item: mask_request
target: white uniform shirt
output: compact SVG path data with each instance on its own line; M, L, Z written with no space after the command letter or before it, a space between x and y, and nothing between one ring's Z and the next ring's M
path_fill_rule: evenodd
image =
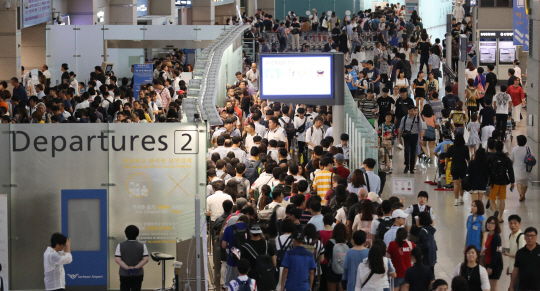
M214 221L221 216L224 212L223 207L222 205L224 201L228 200L233 201L230 195L226 194L222 191L216 191L214 194L210 195L207 199L207 207L208 211L211 211L210 221Z
M65 288L65 273L63 265L72 263L72 256L70 253L58 252L49 246L44 253L44 281L46 290L53 290Z
M248 155L251 147L255 146L253 139L256 136L260 136L256 131L254 135L248 134L250 133L246 134L245 139L244 146L245 144L246 151L248 151Z
M321 126L318 130L313 126L306 130L306 139L305 137L306 143L312 142L310 143L312 143L316 146L320 145L321 140L323 139L324 131L322 127ZM312 145L308 144L308 148L312 150L315 148Z
M277 128L273 130L269 130L264 137L268 139L268 141L273 140L287 142L287 138L285 134L284 135L284 130L280 127Z
M413 205L412 205L408 207L404 212L408 214L412 214L414 209ZM426 205L419 205L418 203L418 207L420 212L424 212L425 211ZM429 211L431 218L431 219L435 219L435 217L433 213L433 209L430 205L430 209Z
M252 69L246 73L246 75L247 79L251 82L252 82L253 86L255 89L259 89L259 78L260 74L259 70L256 70L254 73ZM252 81L254 80L256 80L257 81Z

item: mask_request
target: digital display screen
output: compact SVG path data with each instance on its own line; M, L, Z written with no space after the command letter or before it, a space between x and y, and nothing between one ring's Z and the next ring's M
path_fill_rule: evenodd
M499 41L499 64L513 64L514 59L515 61L516 51L515 46L514 46L512 41Z
M300 55L292 54L288 55L278 54L272 55L261 55L261 79L260 94L262 99L285 99L289 98L304 99L312 98L321 99L329 99L334 98L334 87L333 54L316 54Z
M480 63L483 64L495 64L496 62L496 55L497 43L494 41L480 41L479 49L480 51Z

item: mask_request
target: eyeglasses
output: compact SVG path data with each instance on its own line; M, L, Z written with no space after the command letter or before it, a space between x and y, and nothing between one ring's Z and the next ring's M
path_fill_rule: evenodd
M537 236L536 234L532 235L525 235L526 238L533 238Z

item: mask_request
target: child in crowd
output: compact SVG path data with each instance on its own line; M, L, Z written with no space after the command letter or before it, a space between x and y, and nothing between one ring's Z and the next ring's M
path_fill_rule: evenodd
M237 268L239 275L237 279L231 280L228 286L228 291L236 291L243 290L241 291L248 290L254 291L257 289L256 282L254 279L248 277L247 275L250 269L250 262L246 259L242 259L238 261ZM245 288L249 285L250 289Z
M384 159L379 161L381 165L380 168L389 173L391 173L393 169L392 166L392 151L396 134L396 129L392 121L392 113L387 111L385 118L385 122L379 125L378 132L379 136L381 140L380 149L382 149L384 153ZM384 162L384 168L382 165Z

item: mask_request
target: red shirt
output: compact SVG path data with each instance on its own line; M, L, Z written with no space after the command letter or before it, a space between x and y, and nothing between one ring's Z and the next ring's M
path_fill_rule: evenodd
M521 104L523 99L525 98L523 89L520 87L511 86L507 89L506 93L510 95L512 100L512 106L516 106Z
M330 231L324 230L320 230L319 233L320 239L323 246L331 239L333 231L331 229ZM328 262L326 258L320 263L322 264L327 264Z
M452 85L452 94L453 94L457 96L459 96L459 87L458 83L456 83Z
M491 261L491 242L493 235L489 234L486 240L485 245L485 263L486 265L490 263Z
M391 241L388 247L387 253L390 254L391 260L396 270L397 278L404 278L406 270L412 266L411 261L411 253L412 249L417 246L413 242L405 241L402 247L399 247L396 241Z
M347 179L350 173L350 170L342 166L339 166L335 168L335 172L334 171L334 169L331 170L331 172L333 172L341 176L343 179Z

